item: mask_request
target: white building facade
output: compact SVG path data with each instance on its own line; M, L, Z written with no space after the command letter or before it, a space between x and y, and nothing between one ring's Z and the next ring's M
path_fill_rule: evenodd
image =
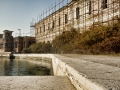
M117 22L120 17L120 0L73 0L71 1L62 7L57 10L56 10L51 13L50 8L50 10L46 11L46 17L45 17L37 22L36 22L34 26L35 26L35 33L36 41L39 42L52 42L52 41L55 37L63 32L63 31L70 30L71 26L72 27L76 28L81 34L84 30L94 29L94 27L101 25L110 25L116 22ZM55 9L56 9L57 5L58 5L59 8L60 6L63 2L59 2L61 3L54 5L56 6L51 10ZM44 16L45 14L45 13L43 14Z

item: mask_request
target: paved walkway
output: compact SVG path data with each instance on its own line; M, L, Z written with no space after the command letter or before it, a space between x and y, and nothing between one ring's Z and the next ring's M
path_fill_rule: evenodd
M111 56L97 55L86 55L70 54L64 54L60 55L54 55L58 58L73 68L79 72L79 74L80 74L86 78L97 84L101 85L103 87L107 88L107 90L120 90L120 57L115 56Z
M68 79L67 77L62 77L58 76L60 77L54 76L14 76L8 77L10 76L4 77L6 76L1 76L0 79L0 90L75 90L75 89Z

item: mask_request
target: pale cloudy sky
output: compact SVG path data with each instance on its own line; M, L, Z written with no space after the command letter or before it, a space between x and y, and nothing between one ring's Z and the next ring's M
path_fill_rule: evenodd
M20 32L16 29L21 29L21 34L25 33L29 33L30 31L30 20L31 22L33 18L37 20L37 15L39 19L39 14L44 11L50 7L51 7L51 3L53 7L55 5L55 1L57 4L59 1L59 0L0 0L0 33L4 32L2 31L6 29L9 30L14 31L13 35L14 35L15 37L16 33ZM69 2L70 0L64 0L64 5L65 5L67 1ZM62 0L60 0L60 2L62 2ZM63 4L59 5L62 6L62 5Z

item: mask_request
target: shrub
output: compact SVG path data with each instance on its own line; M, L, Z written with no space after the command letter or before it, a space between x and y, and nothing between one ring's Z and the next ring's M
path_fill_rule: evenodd
M53 45L53 52L56 53L71 53L73 48L73 42L76 37L78 34L78 32L73 28L72 27L70 31L65 31L60 35L55 38L52 43Z
M48 41L47 43L43 42L44 43L40 42L36 44L32 44L29 48L30 49L32 53L50 53L51 52L52 44L51 45Z
M22 53L31 53L31 50L28 48L24 48L22 51Z
M109 26L99 26L94 28L94 30L89 30L85 31L82 33L76 32L78 31L73 28L72 27L70 31L65 31L60 35L57 36L52 42L53 43L46 42L48 43L42 42L44 43L40 42L36 44L32 44L29 48L30 49L24 49L23 52L29 53L27 52L37 53L68 53L73 53L92 54L90 53L95 54L112 53L120 53L120 22L118 22L113 25Z

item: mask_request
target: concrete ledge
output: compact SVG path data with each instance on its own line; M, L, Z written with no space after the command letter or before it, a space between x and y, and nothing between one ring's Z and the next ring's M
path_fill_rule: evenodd
M67 76L71 82L75 87L78 90L120 90L120 69L119 67L115 67L110 65L107 65L103 63L102 64L100 63L88 61L83 57L83 55L81 60L81 55L78 55L74 54L68 55L46 54L29 54L31 55L25 54L27 55L14 55L17 56L25 57L23 56L32 57L41 57L46 58L44 57L51 58L52 58L53 69L55 77L56 76ZM97 58L96 57L91 55L91 57L93 57L97 60ZM105 59L103 58L107 56L102 56L103 61ZM108 60L110 59L108 58L107 58ZM113 59L114 61L114 56ZM120 58L120 57L116 57L119 58Z

